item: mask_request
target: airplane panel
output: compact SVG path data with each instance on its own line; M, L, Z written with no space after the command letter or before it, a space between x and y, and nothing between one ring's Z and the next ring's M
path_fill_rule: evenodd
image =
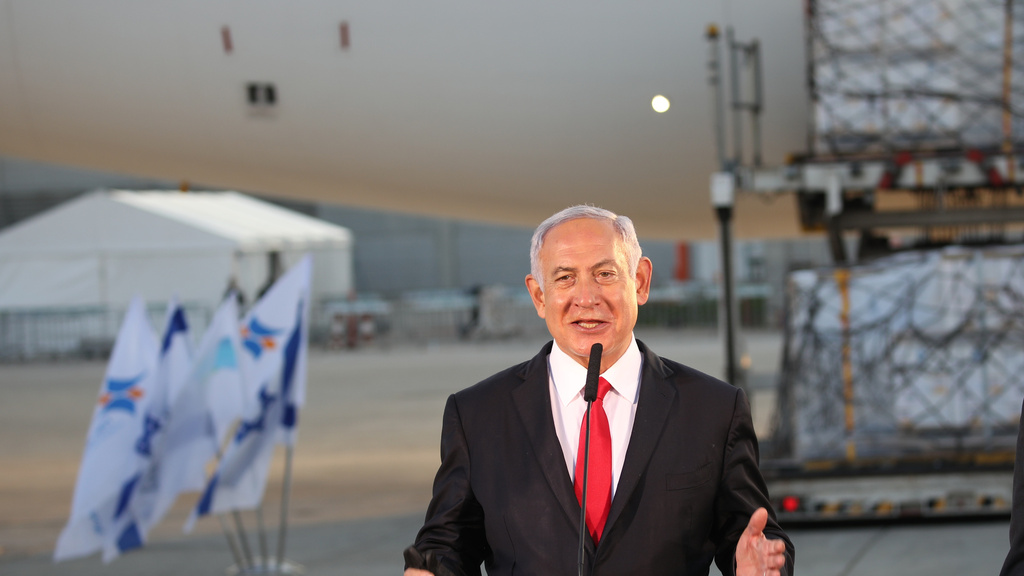
M533 2L494 5L452 0L421 2L238 1L234 2L100 0L96 2L0 0L0 154L176 181L374 208L529 225L570 203L589 202L631 215L644 235L669 238L707 238L715 235L707 178L717 168L706 69L708 46L704 36L707 23L733 24L739 39L760 38L765 64L767 114L762 121L766 159L775 162L804 145L806 121L801 3L794 0L617 3ZM793 201L780 199L767 210L736 214L738 236L796 235ZM664 114L654 113L649 102L656 93L670 97L673 106Z

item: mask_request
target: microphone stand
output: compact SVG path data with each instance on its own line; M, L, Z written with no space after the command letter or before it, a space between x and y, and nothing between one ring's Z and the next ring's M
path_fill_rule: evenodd
M578 568L578 576L583 576L584 564L585 542L585 538L587 534L587 530L585 521L586 517L586 507L588 486L587 486L589 467L590 431L590 415L592 406L594 400L588 400L585 415L586 428L585 435L585 446L583 476L582 492L581 499L581 510L579 524Z
M584 399L587 404L585 415L585 430L583 478L581 497L581 511L579 525L578 567L578 576L583 576L585 556L585 538L588 532L586 526L586 509L588 486L589 465L591 408L597 397L598 385L603 347L601 343L594 343L591 348L584 390Z

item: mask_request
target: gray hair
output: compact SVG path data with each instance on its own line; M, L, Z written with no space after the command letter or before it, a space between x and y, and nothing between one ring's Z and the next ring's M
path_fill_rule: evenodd
M530 254L531 274L538 282L543 293L545 283L540 266L540 260L539 256L545 238L548 232L559 225L574 219L591 219L610 222L619 235L626 254L628 268L630 277L634 277L642 254L633 223L628 217L616 214L608 210L588 205L576 205L565 209L551 216L539 225L532 236Z

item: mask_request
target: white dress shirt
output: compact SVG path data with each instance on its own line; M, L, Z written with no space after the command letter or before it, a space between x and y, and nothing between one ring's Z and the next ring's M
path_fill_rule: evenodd
M562 449L570 479L574 478L580 431L586 409L583 393L587 369L565 353L555 343L548 358L549 374L549 388L553 418L558 439ZM642 365L642 357L634 337L623 355L617 362L601 375L611 384L612 389L605 397L603 403L608 418L612 442L612 496L614 497L632 430L637 404Z

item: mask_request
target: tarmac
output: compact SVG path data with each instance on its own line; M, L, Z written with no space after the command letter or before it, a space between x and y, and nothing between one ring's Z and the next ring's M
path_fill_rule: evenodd
M535 354L544 340L523 338L510 340L394 346L373 345L356 351L310 351L308 401L300 417L300 437L295 453L284 557L311 575L394 575L402 573L402 549L412 542L421 523L437 464L441 414L447 395ZM104 361L67 361L50 363L0 365L0 576L91 575L223 575L234 562L217 519L202 518L193 534L183 535L180 529L197 495L184 495L142 548L104 565L97 555L56 564L52 560L53 547L68 515L86 430L105 367ZM996 575L1008 548L1008 518L972 522L824 527L789 530L797 551L797 574L818 576L919 575L929 574ZM781 344L778 333L758 332L743 335L751 366L751 401L758 434L766 433L774 405L774 385ZM722 371L721 341L713 332L637 331L637 336L659 353L718 376ZM277 557L283 451L274 460L263 513L267 555ZM256 517L250 513L241 515L253 556L262 555Z

